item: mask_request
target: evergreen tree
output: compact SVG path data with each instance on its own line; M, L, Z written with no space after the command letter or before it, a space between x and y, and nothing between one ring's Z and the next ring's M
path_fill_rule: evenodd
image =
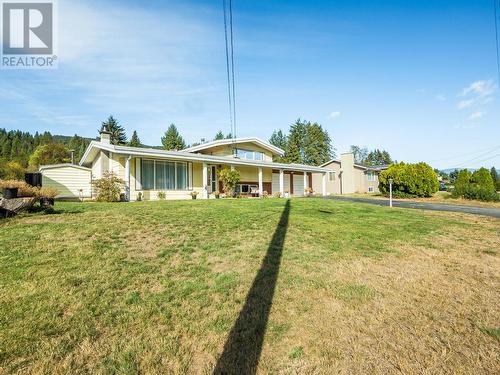
M165 150L182 150L186 148L186 145L184 140L179 133L175 125L171 124L163 137L161 138L162 144Z
M490 171L490 173L492 177L494 184L495 187L497 191L500 191L500 177L497 172L495 167L492 167Z
M223 132L219 130L216 135L214 139L215 140L221 140L225 138L223 133L221 133Z
M274 131L269 140L269 143L283 150L287 150L287 136L283 133L281 129L277 131ZM280 157L276 157L275 156L274 161L279 162L283 162L284 158Z
M128 144L129 146L134 147L141 147L141 142L136 131L134 130L131 138Z
M114 145L125 145L127 140L126 134L124 129L112 115L111 115L106 121L102 123L102 126L106 126L108 130L110 133L111 143Z
M233 138L232 133L228 133L228 135L224 138L228 139L232 139Z
M331 141L329 134L322 127L322 126L316 123L312 123L308 122L305 127L305 137L303 143L303 161L305 164L318 166L327 162L332 159L332 154L333 156Z
M287 147L285 151L285 161L289 163L293 163L304 164L304 141L306 134L306 123L298 119L295 123L291 125L290 130L288 137Z
M392 160L388 152L384 150L374 149L376 150L371 151L367 156L364 164L367 166L379 166L392 164Z

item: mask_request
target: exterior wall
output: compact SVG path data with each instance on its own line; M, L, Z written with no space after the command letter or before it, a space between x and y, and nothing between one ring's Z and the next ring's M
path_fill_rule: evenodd
M80 168L69 166L64 167L58 167L43 169L42 172L42 186L54 188L60 192L57 198L79 198L80 194L79 190L82 189L82 198L91 198L91 170L85 170Z
M335 173L335 179L332 181L330 181L328 172L327 175L327 179L326 188L327 194L341 194L341 168L339 162L333 162L324 167L329 169ZM322 173L312 173L312 188L315 193L322 193Z
M213 147L205 150L200 151L200 153L218 156L224 156L233 157L233 149L236 148L245 149L245 150L262 152L264 156L263 157L263 161L273 161L272 153L265 149L259 146L252 143L240 143L236 145L226 145Z
M341 169L342 173L341 178L341 190L342 194L348 194L355 193L359 187L360 180L359 179L359 175L357 174L357 170L354 166L354 156L351 152L347 154L341 154Z

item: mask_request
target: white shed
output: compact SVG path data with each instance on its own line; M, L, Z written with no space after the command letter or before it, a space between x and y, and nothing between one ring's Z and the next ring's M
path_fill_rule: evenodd
M39 169L42 175L42 186L56 188L59 192L58 198L91 198L92 194L92 190L91 186L92 180L92 169L72 164L56 164L52 165L41 166Z

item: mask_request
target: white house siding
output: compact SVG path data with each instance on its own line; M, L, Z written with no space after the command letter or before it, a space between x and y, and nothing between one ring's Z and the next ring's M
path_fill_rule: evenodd
M79 198L80 194L79 190L82 189L82 198L91 198L91 176L92 170L69 165L67 166L55 167L49 167L42 169L42 187L51 187L57 189L59 193L58 198Z

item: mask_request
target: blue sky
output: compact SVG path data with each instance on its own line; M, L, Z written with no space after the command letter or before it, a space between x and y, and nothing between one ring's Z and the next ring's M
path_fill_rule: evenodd
M274 129L285 129L299 117L321 123L329 132L338 153L346 151L351 144L387 149L398 161L426 161L439 168L457 167L500 166L500 107L496 65L492 0L351 1L305 1L233 0L235 42L238 136L257 136L267 140ZM212 137L219 129L229 133L222 1L151 1L147 2L59 0L59 69L46 71L0 70L0 127L34 132L48 130L55 134L94 136L102 121L112 113L130 133L135 129L144 143L159 144L161 135L173 121L189 143Z

